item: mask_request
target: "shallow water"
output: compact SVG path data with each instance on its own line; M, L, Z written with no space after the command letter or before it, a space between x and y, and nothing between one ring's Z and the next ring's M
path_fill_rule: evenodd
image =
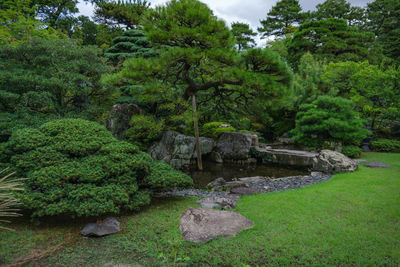
M220 177L222 177L227 181L231 181L237 178L249 177L258 176L264 176L274 178L284 177L289 176L304 175L308 174L307 170L296 169L292 168L272 165L263 165L259 164L249 165L243 165L231 163L220 164L207 161L203 163L204 171L199 171L194 168L187 170L186 173L191 176L194 181L196 188L206 188L207 184L211 182Z

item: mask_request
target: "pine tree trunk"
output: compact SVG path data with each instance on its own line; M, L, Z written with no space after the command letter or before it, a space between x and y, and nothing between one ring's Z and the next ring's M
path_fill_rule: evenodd
M201 150L199 138L199 134L198 119L196 103L196 98L194 94L192 96L192 106L193 114L194 126L195 140L196 152L197 158L197 162L198 170L203 170L201 152Z

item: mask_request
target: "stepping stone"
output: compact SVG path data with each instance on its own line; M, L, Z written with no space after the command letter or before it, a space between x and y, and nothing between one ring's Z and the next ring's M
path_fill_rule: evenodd
M381 162L372 162L364 164L364 166L372 168L390 168L392 167L388 165Z
M363 163L367 163L367 160L363 159L354 159L354 161L358 164Z
M188 241L198 243L205 243L217 237L221 236L225 237L234 236L241 231L253 227L253 222L239 214L234 212L216 210L199 208L189 208L182 214L180 221L180 228L183 238Z
M253 188L243 187L235 187L230 190L230 193L235 194L246 195L250 195L258 193L258 191L257 190Z
M82 235L87 236L101 237L104 236L117 233L120 231L120 224L115 218L109 217L102 221L95 223L91 223L87 224L81 232Z
M203 208L214 209L212 208L228 209L232 209L236 208L236 201L230 198L220 197L205 197L195 202L198 204Z

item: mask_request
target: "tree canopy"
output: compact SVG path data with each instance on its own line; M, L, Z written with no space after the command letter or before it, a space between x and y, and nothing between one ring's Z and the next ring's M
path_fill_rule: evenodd
M384 54L400 63L400 2L396 0L376 0L373 2L368 4L367 10L368 22L368 29L374 32L377 36L378 41L382 44Z
M371 32L362 31L350 26L342 19L331 18L315 21L309 21L302 24L294 35L289 45L289 59L294 66L297 66L299 60L304 53L309 52L315 55L318 60L334 61L361 61L368 59L371 63L375 63L381 61L381 53L375 41L375 35Z
M121 26L127 29L134 29L138 28L141 18L145 12L149 9L150 3L145 0L129 0L125 1L117 0L119 1L109 0L99 0L101 1L96 1L96 5L94 18L96 22L102 23L111 26Z

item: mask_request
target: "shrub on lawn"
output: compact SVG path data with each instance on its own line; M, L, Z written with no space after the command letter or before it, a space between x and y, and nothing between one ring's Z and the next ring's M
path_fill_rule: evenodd
M220 135L221 135L226 132L232 132L236 131L236 129L228 124L223 122L210 122L203 125L200 132L200 135L204 137L210 137L208 138L218 139ZM227 127L222 127L226 125Z
M371 141L371 146L374 151L381 152L400 152L400 141L396 140L388 139L380 138L382 139L379 139Z
M305 104L301 106L297 116L295 129L291 133L293 138L296 142L304 144L311 147L320 148L327 142L332 143L336 143L344 145L359 145L362 140L369 134L369 131L365 129L362 121L354 110L353 103L349 100L340 97L320 96L311 104Z
M25 184L25 193L18 195L25 208L31 210L33 218L49 215L96 216L108 213L118 213L121 209L136 210L150 202L150 198L154 189L162 190L174 187L184 187L192 184L192 180L186 175L173 169L168 165L160 162L155 164L149 155L139 150L137 146L124 141L118 141L102 126L96 123L79 119L63 119L46 123L37 129L29 128L16 131L11 137L7 144L11 151L10 162L16 166L19 175L28 178ZM163 171L163 177L154 174L159 170L151 166L159 166Z
M342 150L342 153L347 156L351 158L357 158L361 155L362 151L359 147L349 145L351 146L344 146Z

